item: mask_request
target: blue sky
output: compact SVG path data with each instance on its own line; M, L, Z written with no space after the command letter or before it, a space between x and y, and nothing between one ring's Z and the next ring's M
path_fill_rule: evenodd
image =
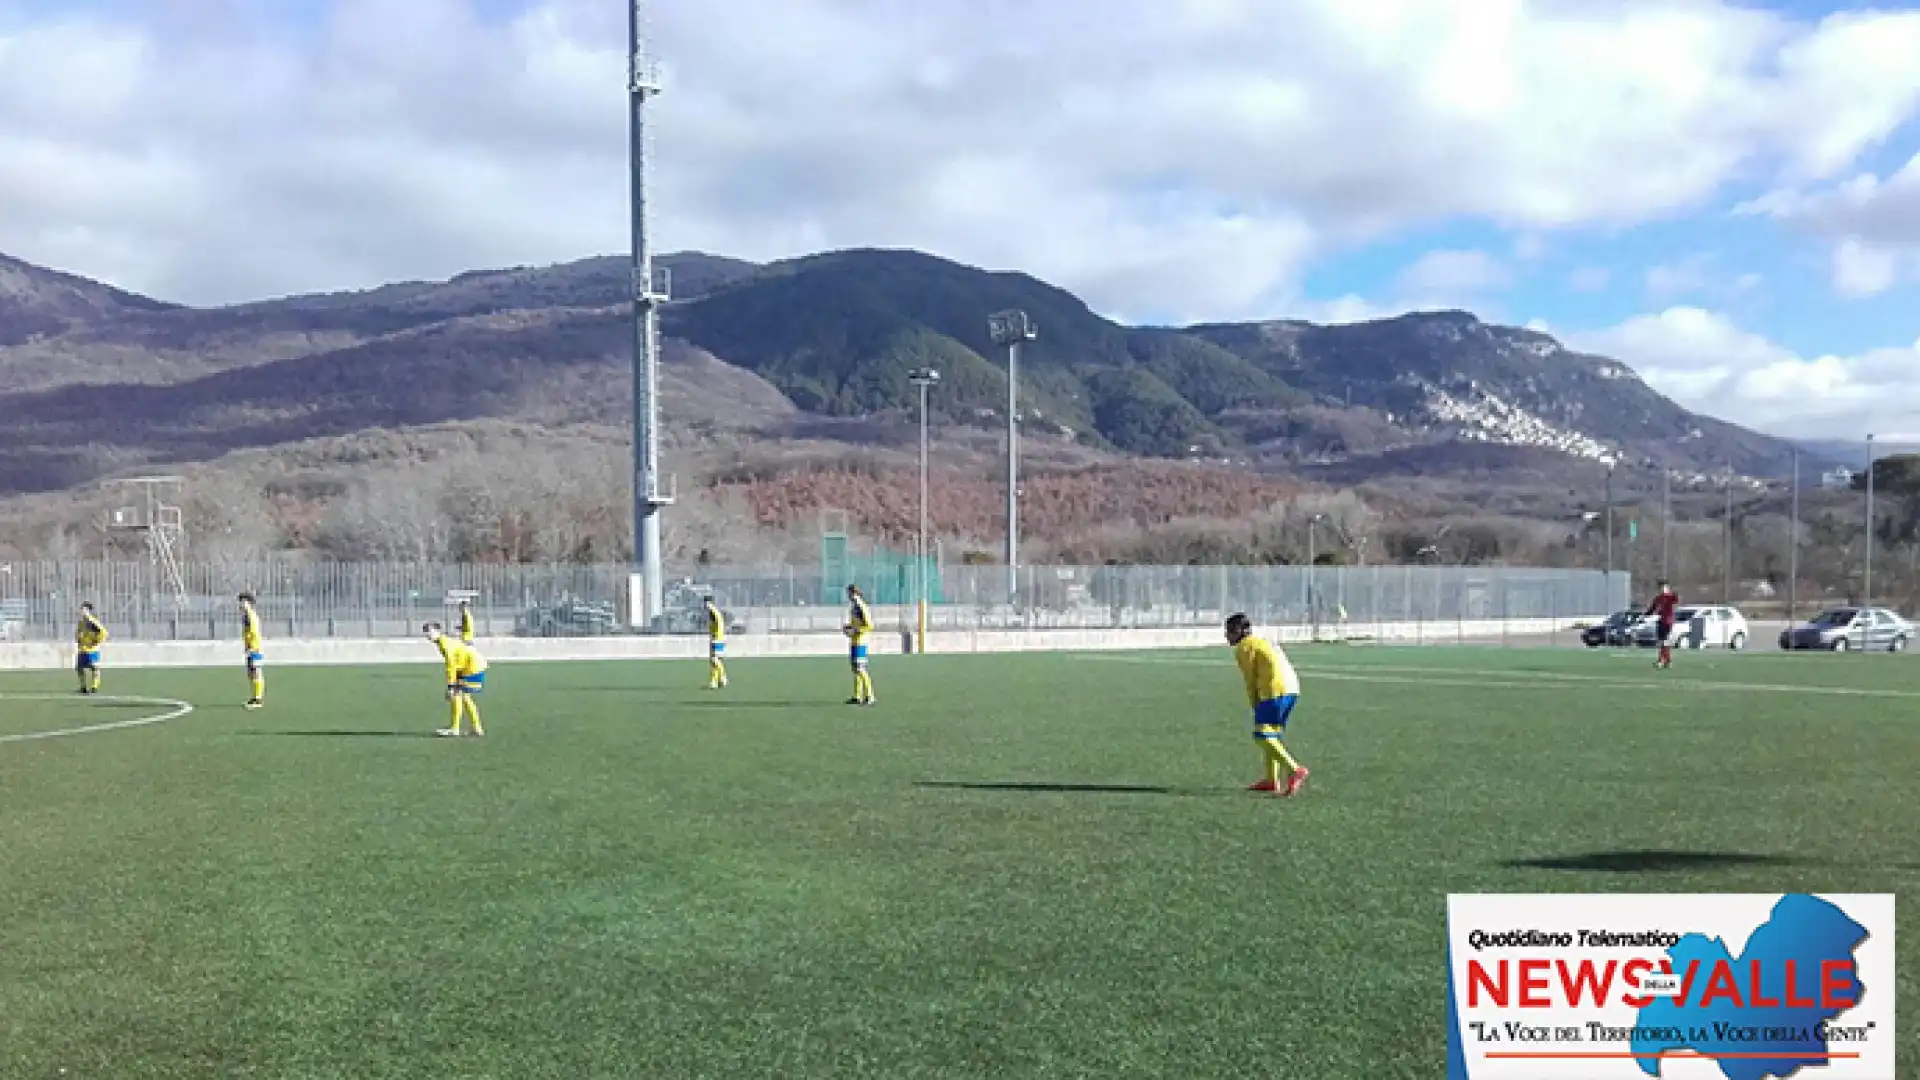
M1341 321L1446 305L1515 324L1537 323L1576 347L1618 356L1683 404L1765 429L1812 436L1920 426L1920 62L1920 10L1706 0L1194 0L1116 0L1100 8L1003 0L650 0L650 21L670 92L656 103L655 231L663 244L767 260L846 245L916 247L978 265L1034 272L1120 319L1165 322L1293 317ZM621 251L626 239L624 4L580 0L0 0L0 99L36 105L0 112L0 251L171 299L210 304Z

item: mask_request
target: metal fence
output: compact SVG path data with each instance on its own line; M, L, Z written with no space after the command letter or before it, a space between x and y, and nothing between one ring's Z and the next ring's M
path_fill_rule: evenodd
M206 640L237 634L237 593L252 591L269 636L362 638L410 635L424 622L448 620L450 595L470 592L478 631L487 636L566 636L629 633L629 567L622 565L361 564L284 562L187 564L183 599L158 567L146 562L19 562L0 570L0 634L13 639L60 640L71 634L79 603L90 601L120 640ZM1595 618L1627 605L1632 586L1626 573L1493 567L1032 566L1020 568L1012 590L1004 566L940 567L928 619L932 629L1144 628L1214 626L1236 610L1267 626L1343 625L1355 634L1377 624L1419 624L1439 639L1471 622ZM831 567L705 568L669 583L663 633L703 633L702 595L714 594L740 633L832 632L844 619ZM877 606L882 625L908 627L916 621L912 605ZM888 595L918 596L917 581L889 582ZM861 582L872 593L880 583Z

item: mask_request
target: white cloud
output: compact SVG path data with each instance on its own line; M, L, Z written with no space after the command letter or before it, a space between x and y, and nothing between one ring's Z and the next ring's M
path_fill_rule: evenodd
M1482 250L1434 250L1425 254L1398 275L1396 286L1400 293L1411 298L1428 297L1470 297L1504 289L1512 283L1512 274L1505 263Z
M1575 270L1569 277L1569 287L1575 291L1589 293L1604 291L1611 281L1611 272L1608 268L1596 266L1584 266Z
M1646 274L1645 287L1648 294L1656 298L1672 298L1703 291L1713 283L1711 256L1701 253L1694 253L1678 261L1658 264L1650 268Z
M1832 288L1843 297L1860 298L1884 294L1905 280L1920 279L1920 154L1885 178L1866 172L1820 190L1782 189L1739 206L1739 213L1766 215L1802 228L1831 242Z
M1478 218L1532 237L1579 224L1627 224L1696 210L1732 179L1772 170L1799 184L1835 177L1913 113L1920 93L1920 13L1863 13L1802 25L1731 2L1477 3L1437 0L1165 3L1121 0L1090 20L1083 5L929 0L902 6L859 0L734 0L652 7L670 91L654 107L657 231L662 244L768 258L836 245L920 246L976 263L1027 269L1080 292L1101 309L1222 318L1269 314L1297 299L1303 267L1325 253L1436 221ZM114 22L80 13L0 22L0 100L33 104L0 111L0 249L179 300L218 301L622 250L625 242L624 10L603 0L545 0L517 18L481 17L467 0L332 0L310 33L259 22L261 6L139 5Z
M1915 412L1920 410L1920 381L1912 377L1920 367L1920 339L1911 346L1874 349L1855 356L1804 356L1740 327L1725 314L1696 307L1675 306L1655 314L1637 316L1606 330L1569 336L1569 344L1586 351L1616 357L1631 364L1651 386L1692 409L1769 432L1802 437L1858 438L1870 432L1912 431Z
M1858 299L1883 294L1895 286L1913 259L1909 254L1897 248L1867 242L1855 237L1845 237L1834 246L1832 254L1832 277L1834 290L1845 297Z

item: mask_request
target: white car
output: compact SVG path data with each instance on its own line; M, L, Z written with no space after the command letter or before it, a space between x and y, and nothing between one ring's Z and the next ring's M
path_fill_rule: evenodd
M1701 648L1724 648L1735 651L1743 649L1750 639L1749 627L1743 614L1736 608L1728 606L1693 606L1676 609L1672 631L1666 643L1672 647ZM1659 644L1656 624L1647 620L1638 630L1637 642L1643 646L1655 646Z

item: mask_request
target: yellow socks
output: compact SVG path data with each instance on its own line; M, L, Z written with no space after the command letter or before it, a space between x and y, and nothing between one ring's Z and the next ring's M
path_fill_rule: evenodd
M264 678L260 676L252 676L250 680L251 692L253 700L260 701L264 699Z
M710 659L710 668L709 689L718 688L725 684L727 678L724 663L716 659Z
M474 735L485 735L481 722L480 712L477 701L473 697L464 695L460 700L464 703Z
M1277 783L1299 769L1298 763L1279 739L1262 739L1261 743L1266 755L1267 779Z
M456 695L449 699L449 709L450 715L449 730L456 734L460 731L465 710L462 697Z

